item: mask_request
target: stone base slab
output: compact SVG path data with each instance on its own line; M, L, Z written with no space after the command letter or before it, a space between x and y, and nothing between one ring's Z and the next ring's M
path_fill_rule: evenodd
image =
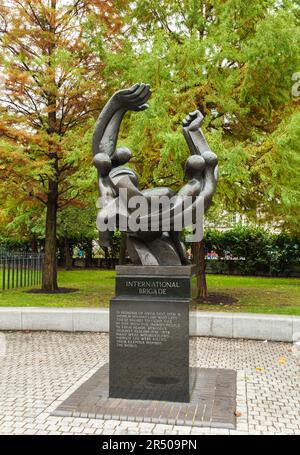
M235 370L225 369L191 368L190 375L191 398L189 403L166 402L162 401L117 399L108 397L108 383L109 367L108 363L101 367L84 383L53 411L51 415L60 416L77 417L142 422L148 422L164 424L232 429L236 429L236 419L235 415L236 405L236 374Z

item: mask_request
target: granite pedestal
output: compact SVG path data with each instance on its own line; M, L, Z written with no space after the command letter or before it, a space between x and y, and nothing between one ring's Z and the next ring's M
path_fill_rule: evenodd
M169 401L176 402L189 402L190 398L189 389L189 304L191 296L191 279L195 269L191 266L118 266L116 280L116 296L110 301L110 349L109 372L109 397L116 398Z

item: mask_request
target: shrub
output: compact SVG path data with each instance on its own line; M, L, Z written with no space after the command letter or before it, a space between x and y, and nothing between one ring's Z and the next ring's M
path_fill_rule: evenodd
M300 240L296 237L292 237L287 234L273 234L259 227L253 227L238 225L236 227L228 231L221 232L216 230L208 230L204 236L206 252L213 252L217 253L219 257L219 261L210 261L210 263L216 262L213 266L214 271L222 273L230 273L233 269L237 273L247 275L256 275L263 274L276 275L278 274L289 275L294 266L300 265Z

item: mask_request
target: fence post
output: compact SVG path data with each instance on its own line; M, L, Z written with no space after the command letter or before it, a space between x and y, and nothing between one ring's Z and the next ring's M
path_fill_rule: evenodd
M12 280L11 287L14 288L15 282L15 256L12 256Z
M16 260L16 288L18 288L19 284L19 258L17 255Z
M20 259L20 266L21 264L20 271L20 286L22 289L23 285L23 272L24 262L24 258L23 255Z
M7 289L10 289L10 258L8 255L7 260Z
M6 266L5 259L3 259L2 277L2 289L5 290L5 280L6 270Z

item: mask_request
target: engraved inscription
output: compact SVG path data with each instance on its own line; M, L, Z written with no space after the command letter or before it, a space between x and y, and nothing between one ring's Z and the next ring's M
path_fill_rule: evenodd
M154 281L146 280L125 280L125 288L137 288L138 294L149 295L166 295L168 289L178 289L180 286L178 281L164 281L158 280Z
M180 313L175 312L135 311L130 311L118 310L116 313L116 347L136 348L140 345L161 345L169 339L173 330L178 330L180 327Z

